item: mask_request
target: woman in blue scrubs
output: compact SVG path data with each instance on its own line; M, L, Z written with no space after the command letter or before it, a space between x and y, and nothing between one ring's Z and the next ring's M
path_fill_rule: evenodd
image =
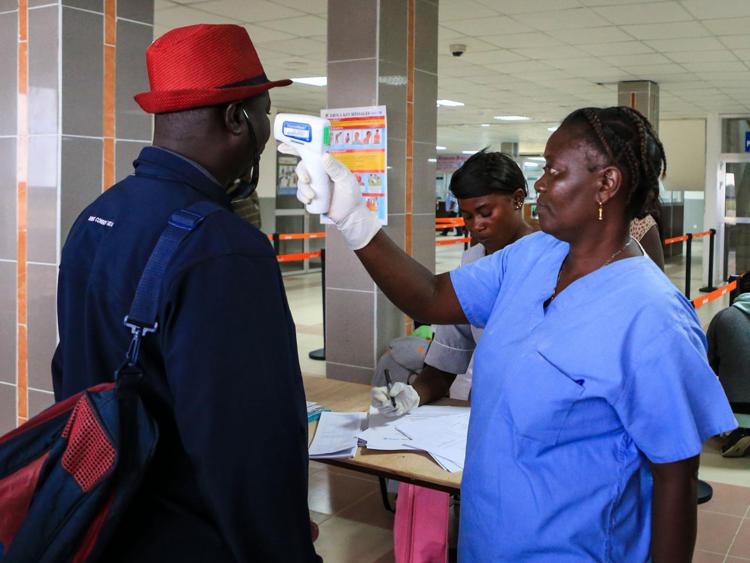
M658 198L658 181L666 167L664 150L648 121L633 108L584 108L569 115L546 144L544 174L536 184L541 229L494 254L448 274L436 276L404 254L362 211L354 196L357 182L337 160L325 156L323 162L335 184L330 216L386 296L415 319L435 323L469 323L485 330L475 353L472 409L462 490L459 559L464 562L511 561L649 561L690 562L696 533L696 478L703 441L737 426L721 387L706 360L706 340L693 308L628 234L628 223ZM297 196L306 204L316 197L303 164Z

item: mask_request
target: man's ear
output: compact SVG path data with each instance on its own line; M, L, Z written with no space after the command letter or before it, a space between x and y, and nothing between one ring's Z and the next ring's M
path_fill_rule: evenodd
M225 127L234 135L241 135L246 125L242 112L243 108L243 102L234 102L227 105L224 110L223 116Z
M617 166L607 166L599 171L599 188L596 195L597 201L603 205L616 196L622 184L622 172Z

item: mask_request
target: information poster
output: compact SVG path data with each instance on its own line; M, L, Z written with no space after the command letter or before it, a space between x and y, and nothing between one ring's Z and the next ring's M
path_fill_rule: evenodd
M382 225L387 225L388 218L387 201L387 131L385 106L331 109L321 110L321 116L331 121L330 144L330 153L342 162L353 172L357 179L368 209L374 212Z

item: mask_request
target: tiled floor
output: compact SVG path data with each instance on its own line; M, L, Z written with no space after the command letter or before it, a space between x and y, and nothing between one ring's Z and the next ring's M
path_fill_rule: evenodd
M392 515L382 505L377 479L367 475L312 462L310 466L310 488L309 501L312 519L319 524L320 535L315 548L327 563L388 563L393 561ZM699 508L699 529L694 562L701 563L750 561L750 458L726 459L721 457L718 442L708 441L701 459L700 477L710 482L715 490L713 499ZM304 375L325 376L325 363L309 359L308 352L323 346L322 307L320 274L285 276L287 294L296 325L301 368ZM461 245L437 247L436 272L444 272L458 266L462 249ZM692 270L692 298L700 295L698 288L704 285L701 275L700 243L696 247ZM666 272L678 287L684 288L684 262L681 257L669 261ZM725 297L697 310L702 326L706 327L715 313L728 305Z

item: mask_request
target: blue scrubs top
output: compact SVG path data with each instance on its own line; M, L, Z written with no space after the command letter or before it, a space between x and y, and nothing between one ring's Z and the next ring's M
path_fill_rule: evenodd
M721 386L707 362L705 337L692 306L647 256L620 260L599 269L569 285L545 310L543 304L553 292L560 267L569 245L543 233L535 233L494 254L451 273L452 284L469 322L486 330L476 349L470 426L462 492L459 556L462 562L510 561L650 561L652 476L647 462L668 463L698 455L706 438L737 426Z

